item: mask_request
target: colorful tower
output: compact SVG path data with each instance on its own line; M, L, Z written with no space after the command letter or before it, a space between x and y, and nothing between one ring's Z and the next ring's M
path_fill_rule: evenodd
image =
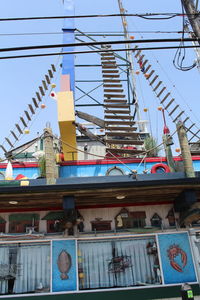
M75 118L74 101L75 81L74 58L74 54L64 54L62 62L62 72L60 86L60 91L57 96L58 106L58 119L63 150L65 160L77 160L77 154ZM74 30L75 32L74 22L74 18L64 18L63 37L63 43L66 44L75 42L75 37ZM66 16L74 16L74 0L63 0L64 8L64 12ZM74 52L74 47L63 47L63 52Z

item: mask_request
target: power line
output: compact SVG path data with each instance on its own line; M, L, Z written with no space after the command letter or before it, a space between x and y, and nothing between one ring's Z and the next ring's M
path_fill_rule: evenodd
M28 50L43 49L55 48L66 47L78 47L87 46L106 45L126 44L132 44L151 43L157 43L176 42L185 42L200 41L200 39L196 38L186 38L182 39L176 38L170 38L166 39L153 39L133 40L119 40L115 41L91 42L72 43L64 44L56 44L46 45L28 46L18 47L6 48L2 48L1 47L0 52L22 51Z
M63 35L63 32L31 32L29 33L0 33L0 36L24 36L41 35ZM85 32L87 35L92 36L123 36L124 38L124 33L121 31L107 31L103 32ZM158 34L182 34L182 31L155 31L151 30L153 31L128 31L129 34L133 33L146 34L153 34L151 33ZM83 36L82 34L76 33L74 34L77 36Z
M64 52L56 52L52 53L36 54L24 55L10 56L0 57L0 60L10 59L27 58L39 57L52 56L62 55L79 54L88 54L97 53L106 52L106 50L95 50L91 51L82 51ZM131 49L129 49L133 51L140 50L145 51L158 50L162 50L186 48L200 48L200 44L199 46L194 45L186 46L181 46L177 45L178 46L155 47L147 47L139 48L139 47ZM127 50L123 48L124 49L114 49L114 52L119 51L119 52L123 51L123 52ZM109 49L108 51L110 51Z
M157 20L168 19L173 18L179 16L183 17L183 15L182 11L181 13L153 13L133 14L100 14L102 15L96 14L88 15L84 15L68 16L70 15L62 16L52 16L32 17L28 17L8 18L0 18L0 22L11 21L19 21L36 20L40 20L59 19L71 19L90 18L97 18L114 17L129 16L134 17L138 17L147 19L152 20ZM192 14L189 15L193 16L198 16L199 14L200 13L196 13ZM188 16L188 14L184 14L186 16Z

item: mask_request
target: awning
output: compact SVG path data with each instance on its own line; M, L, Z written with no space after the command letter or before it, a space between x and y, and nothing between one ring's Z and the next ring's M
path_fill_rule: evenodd
M39 215L37 214L30 214L22 213L24 214L20 213L22 214L11 214L9 217L9 221L26 221L39 220Z
M64 211L59 211L55 212L50 212L45 216L41 219L43 220L59 220L64 218Z
M1 216L0 219L0 224L6 223L6 222Z

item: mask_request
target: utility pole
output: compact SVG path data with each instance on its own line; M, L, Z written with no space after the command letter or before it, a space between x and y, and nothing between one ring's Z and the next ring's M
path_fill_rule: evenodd
M200 38L200 18L199 11L198 13L196 6L195 8L194 0L181 0L190 23L195 35L199 40ZM200 41L198 41L199 46L200 45Z
M136 114L138 123L138 127L140 132L148 132L146 124L146 122L142 122L140 112L138 100L135 88L136 87L136 83L134 71L134 66L132 54L132 50L130 49L130 45L131 44L127 43L125 45L127 51L126 52L127 60L128 60L130 65L129 69L132 83L133 95L135 103ZM118 0L118 3L120 11L122 22L124 32L124 36L125 40L130 40L130 36L128 32L128 25L127 20L125 14L125 10L122 3L122 0Z
M55 184L56 182L56 168L55 155L53 147L53 137L51 127L50 129L49 127L44 129L44 137L45 153L46 171L46 176L47 184Z

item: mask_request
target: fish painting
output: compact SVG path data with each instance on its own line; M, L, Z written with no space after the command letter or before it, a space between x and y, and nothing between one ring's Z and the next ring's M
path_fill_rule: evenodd
M72 265L72 260L70 255L67 251L63 250L62 250L59 255L57 261L58 268L61 273L60 277L62 280L66 280L70 277L67 274L69 271Z

